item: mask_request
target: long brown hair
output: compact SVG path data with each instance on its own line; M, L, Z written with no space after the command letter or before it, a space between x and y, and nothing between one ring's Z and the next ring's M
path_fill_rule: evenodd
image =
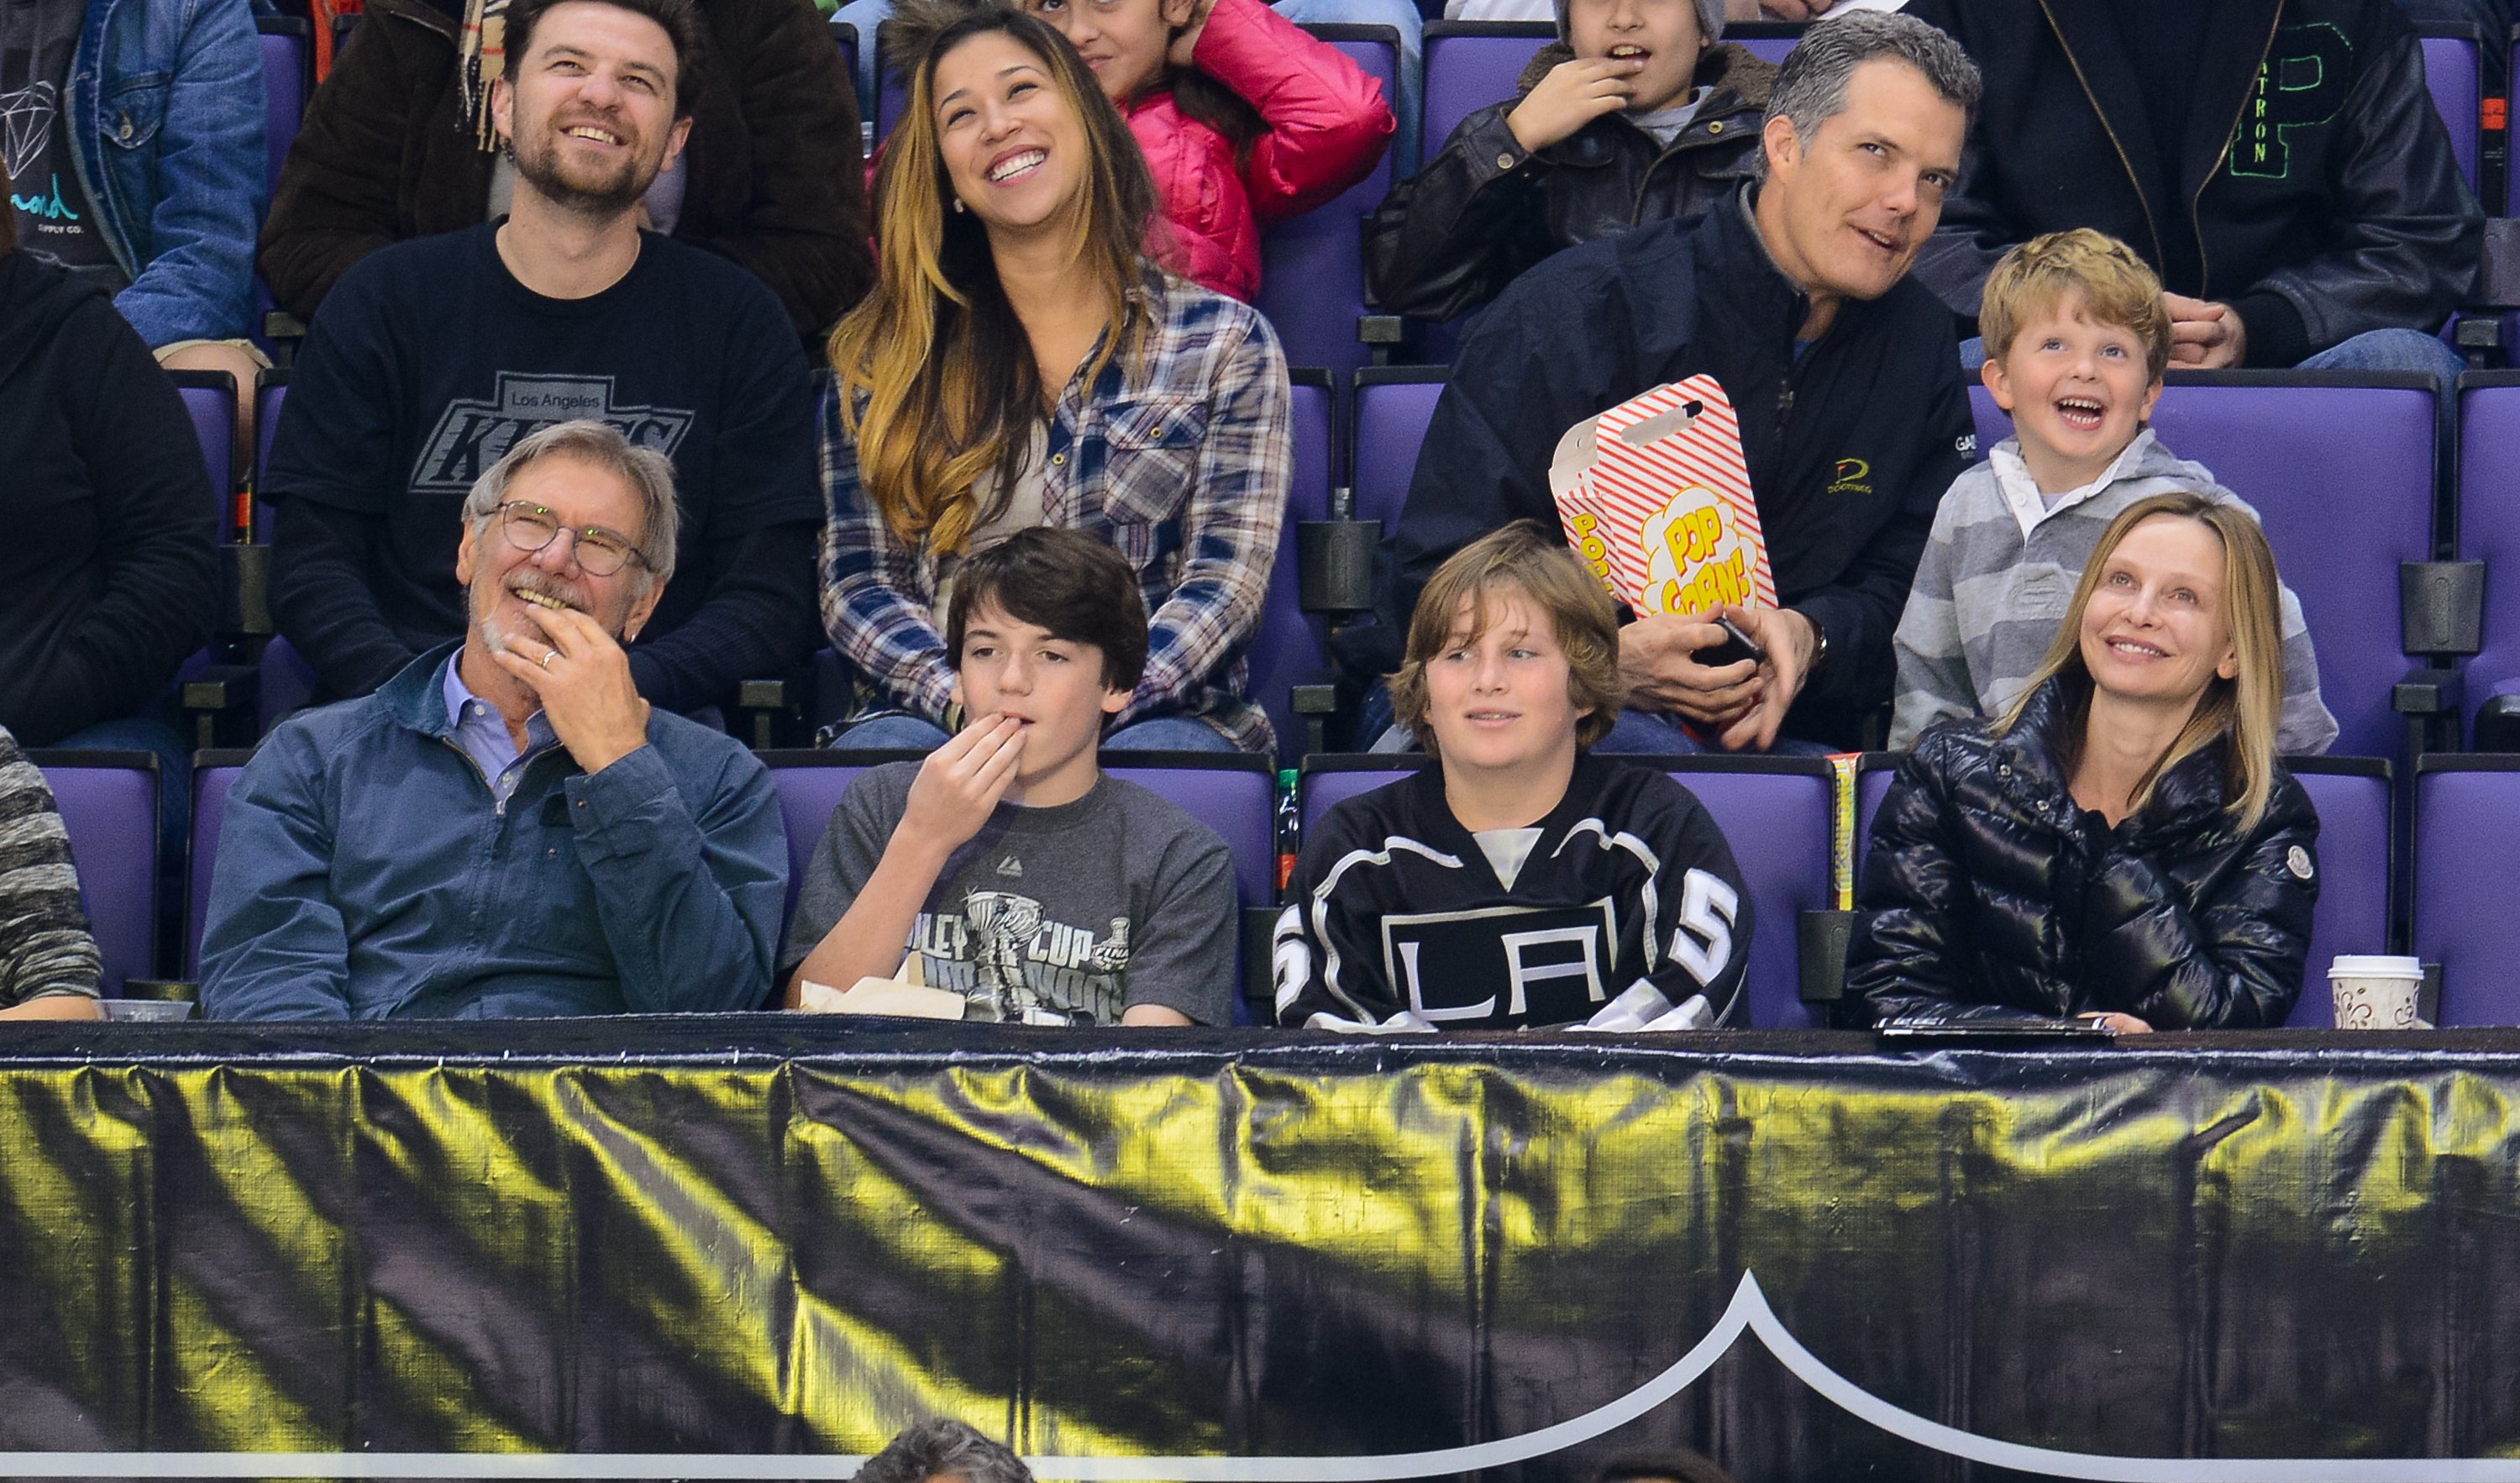
M1517 592L1547 619L1567 660L1569 700L1582 712L1575 725L1577 747L1590 748L1611 731L1627 694L1618 669L1617 607L1579 557L1537 523L1519 519L1463 547L1441 565L1418 596L1406 642L1406 662L1388 680L1395 720L1408 729L1430 756L1440 751L1430 721L1426 667L1457 644L1475 644L1494 620L1493 600ZM1464 607L1468 608L1468 632L1459 628Z
M2049 679L2058 681L2062 703L2058 757L2068 774L2079 762L2094 684L2081 652L2080 635L2085 611L2114 552L2137 526L2157 516L2196 520L2218 535L2224 555L2223 605L2236 657L2234 678L2212 677L2183 729L2139 781L2129 805L2138 812L2148 803L2157 782L2178 764L2218 740L2226 740L2226 791L2244 828L2254 828L2265 812L2277 774L2275 745L2284 685L2280 609L2281 590L2272 551L2256 518L2241 506L2215 501L2193 491L2174 491L2141 499L2115 517L2094 548L2048 652L2022 694L1994 729L2001 736L2017 726L2033 697Z
M897 537L958 552L973 528L1000 512L975 509L974 484L994 470L1005 501L1029 447L1031 427L1043 414L1044 390L1030 342L998 279L985 228L975 216L947 210L952 194L934 114L934 72L941 58L971 36L1004 32L1035 55L1082 122L1089 157L1084 188L1067 211L1078 291L1101 298L1109 327L1085 374L1091 383L1115 357L1135 358L1148 324L1142 248L1158 198L1137 143L1073 48L1044 21L993 0L905 0L893 17L894 55L910 94L878 170L876 188L879 273L875 291L833 331L829 343L842 426L856 441L861 484Z

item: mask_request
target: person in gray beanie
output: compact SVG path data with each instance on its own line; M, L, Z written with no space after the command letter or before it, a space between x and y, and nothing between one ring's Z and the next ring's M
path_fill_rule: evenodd
M1470 113L1414 178L1399 182L1367 223L1363 243L1370 293L1383 311L1445 321L1485 303L1527 268L1561 248L1662 219L1693 220L1748 179L1777 68L1739 46L1722 43L1726 0L1554 0L1558 41L1539 51L1521 76L1516 97Z

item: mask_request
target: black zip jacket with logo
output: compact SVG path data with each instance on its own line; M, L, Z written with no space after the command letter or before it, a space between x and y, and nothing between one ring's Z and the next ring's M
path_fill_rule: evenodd
M1975 438L1950 312L1922 286L1903 280L1877 300L1843 302L1828 332L1796 358L1793 339L1809 304L1775 267L1749 221L1750 194L1691 223L1663 222L1563 251L1517 280L1471 330L1430 422L1398 530L1390 540L1391 599L1380 629L1351 630L1340 650L1352 670L1397 668L1399 642L1419 591L1443 560L1476 537L1526 517L1560 530L1547 471L1566 429L1653 386L1711 373L1733 401L1778 600L1821 625L1830 650L1785 718L1787 736L1853 746L1865 713L1887 702L1895 671L1891 643L1941 495L1975 457Z
M1956 37L1983 70L1985 89L1960 179L1914 272L1963 318L1974 318L1992 264L2007 247L2046 232L2091 226L2127 242L2161 273L2170 292L2233 304L2246 328L2248 365L2284 368L2362 332L2392 327L2433 331L2471 287L2483 237L2483 212L2463 180L2426 88L2420 45L2393 0L2227 0L2208 8L2181 145L2166 151L2154 137L2140 70L2130 59L2113 6L2087 0L1914 0L1907 9Z
M1524 151L1505 119L1552 68L1575 58L1567 44L1555 42L1537 53L1521 76L1516 96L1468 114L1416 176L1398 183L1365 224L1363 248L1369 287L1376 303L1386 311L1448 320L1487 302L1522 272L1565 247L1622 233L1655 219L1693 220L1732 198L1750 174L1776 67L1731 43L1710 49L1695 71L1694 84L1711 90L1687 127L1668 147L1619 112L1597 118L1569 137L1537 151Z

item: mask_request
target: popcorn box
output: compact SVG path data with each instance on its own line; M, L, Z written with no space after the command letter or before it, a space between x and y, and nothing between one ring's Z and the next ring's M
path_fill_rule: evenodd
M1639 615L1711 613L1729 604L1750 608L1774 607L1777 602L1733 409L1716 379L1703 375L1654 388L1567 429L1552 458L1551 485L1567 541L1590 564L1613 596Z

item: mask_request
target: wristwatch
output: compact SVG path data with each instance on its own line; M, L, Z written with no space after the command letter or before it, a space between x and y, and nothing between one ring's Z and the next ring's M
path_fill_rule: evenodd
M1806 673L1806 679L1812 674L1816 674L1825 664L1829 652L1829 642L1826 629L1818 619L1807 612L1801 614L1811 626L1815 637L1815 645L1811 660Z

